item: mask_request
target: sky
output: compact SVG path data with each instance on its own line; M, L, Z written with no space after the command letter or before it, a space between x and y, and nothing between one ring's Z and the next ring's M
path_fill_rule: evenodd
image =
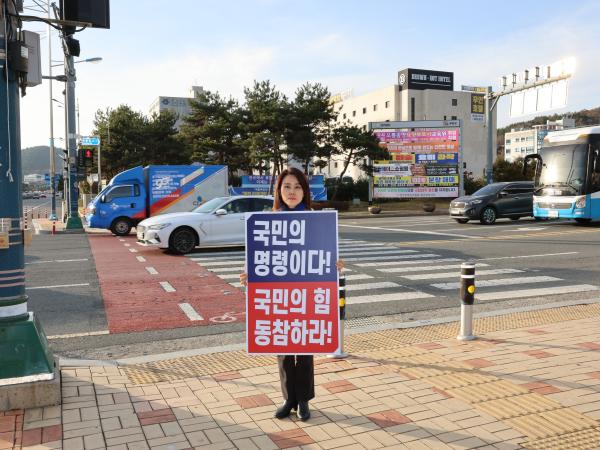
M192 84L242 100L244 87L251 86L254 80L269 80L286 95L293 96L295 90L306 82L319 82L335 93L352 89L356 96L396 83L398 71L407 67L454 72L455 91L462 85L499 87L499 76L573 56L577 62L577 69L570 81L567 107L553 112L565 112L600 106L600 48L600 29L595 18L600 17L600 1L552 1L506 0L500 2L463 1L353 0L232 0L228 1L182 0L176 2L112 0L110 6L111 29L88 29L76 34L81 46L80 59L103 57L99 64L77 63L76 95L79 105L80 135L90 135L96 111L126 104L148 116L151 103L159 96L188 96ZM27 95L21 99L21 148L48 144L50 135L49 80L44 80L43 85L27 88ZM64 146L63 83L54 81L53 86L55 143ZM38 22L27 22L24 29L42 33L42 73L48 75L48 27ZM53 30L51 37L54 75L62 74L62 54L57 33ZM505 96L498 104L498 127L520 120L509 118L509 101ZM32 0L25 0L26 15L46 16Z

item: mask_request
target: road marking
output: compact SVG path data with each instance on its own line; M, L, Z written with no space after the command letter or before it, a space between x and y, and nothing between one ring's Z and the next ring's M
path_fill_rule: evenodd
M542 297L548 295L554 295L580 292L595 291L600 289L598 286L583 284L581 285L575 285L561 286L549 288L542 288L521 290L494 292L477 294L475 295L476 299L481 301L503 299L530 297Z
M453 269L457 268L461 268L461 264L454 264L450 265L425 266L411 267L399 267L380 269L376 269L379 271L385 273L396 273L403 272L401 273L411 272L415 272L435 270ZM476 267L485 267L489 266L488 264L478 263L477 262ZM433 261L442 261L440 260L430 260ZM420 264L424 261L419 261Z
M48 263L54 263L75 262L79 262L88 261L88 259L87 258L83 258L81 259L76 259L56 260L48 260L40 261L26 262L25 265L39 264Z
M460 271L456 271L452 272L432 273L426 274L422 274L401 276L401 278L412 280L419 280L445 278L460 277L461 273ZM476 272L476 276L487 275L509 274L512 273L523 273L523 270L513 269L495 269L491 270L484 270Z
M366 251L341 251L339 255L348 256L367 256L372 255L376 253L380 255L405 254L410 253L418 253L414 250L410 250L400 249L388 247L387 249L379 249L372 251L364 252Z
M237 255L233 256L226 256L204 257L195 257L189 258L193 261L196 262L212 262L221 261L236 260L240 260L240 257L242 257L245 255Z
M127 244L124 244L125 247L129 247L132 245L125 243Z
M129 251L133 253L137 253L138 251L135 249L130 248Z
M106 335L110 334L109 330L103 330L99 331L85 332L77 333L73 333L58 335L52 335L46 337L50 340L63 339L80 337L97 336L102 335Z
M237 265L244 264L244 260L240 260L238 258L237 260L227 261L223 261L215 262L217 261L211 262L202 262L201 266L205 267L220 266Z
M233 267L217 268L213 268L209 270L212 272L218 273L223 272L236 272L240 273L244 271L244 267L243 266L239 266L237 267Z
M429 231L416 231L400 228L394 228L374 227L353 225L339 224L340 227L347 227L356 228L377 230L390 231L410 233L416 234L420 234L440 236L447 236L461 238L470 238L473 236L465 235L455 234L435 232Z
M411 265L432 263L447 262L458 262L463 260L456 258L441 258L439 259L426 259L420 260L398 261L399 260L391 261L372 262L366 263L358 263L353 265L361 267L369 267L390 266ZM401 269L395 270L382 269L379 271L385 271L394 272L401 271ZM427 270L427 267L419 266L418 270ZM387 257L384 259L392 259Z
M546 227L521 227L514 230L510 230L513 231L540 231L546 229Z
M78 284L72 284L58 285L44 286L26 287L27 290L48 289L58 288L71 287L75 287L88 286L91 284L89 283L80 283Z
M346 286L346 291L371 290L376 289L380 289L400 287L400 285L396 283L392 282L379 282L377 283L366 283L353 285L353 284Z
M348 281L358 280L365 279L370 279L374 278L373 276L366 274L355 274L351 275L345 276L345 279Z
M564 252L560 253L543 254L531 255L511 256L499 257L485 258L475 259L478 261L496 260L507 259L530 258L535 257L556 256L567 255L577 254L580 252Z
M170 283L165 281L164 281L159 282L159 283L163 289L167 292L175 292L176 290Z
M118 240L121 242L126 242L125 239L119 238Z
M239 279L239 274L223 274L225 275L220 274L216 276L220 277L219 278L224 280L231 279Z
M136 256L136 259L140 262L146 262L146 259L142 256Z
M144 268L152 275L157 275L158 273L158 272L154 267L150 266Z
M189 303L180 303L178 306L186 315L190 321L201 321L205 319L199 314L196 311Z
M507 286L519 284L537 283L555 281L562 281L562 279L549 276L538 276L534 277L508 278L490 280L476 281L476 287ZM453 289L460 289L460 282L452 282L450 283L444 283L430 284L430 286L440 289L448 290Z
M204 253L205 256L198 255L198 253L192 253L188 254L192 259L197 258L210 257L210 258L214 257L233 256L241 256L245 255L245 251L232 251L230 252L218 252Z
M423 292L417 291L413 292L405 292L389 294L372 295L353 297L347 298L347 303L351 305L356 304L360 304L382 302L402 301L405 300L425 298L431 298L435 296Z
M427 258L441 256L437 254L419 254L417 255L407 255L401 256L397 255L393 256L367 256L367 255L359 257L345 258L343 259L347 262L358 261L366 261L389 260L400 260L422 258ZM396 253L394 252L385 252L388 253Z

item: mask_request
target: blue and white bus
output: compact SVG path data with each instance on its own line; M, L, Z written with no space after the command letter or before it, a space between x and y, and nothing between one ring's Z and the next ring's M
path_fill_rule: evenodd
M531 159L537 160L534 182L533 213L535 218L558 218L573 219L579 223L586 223L595 220L600 220L600 126L577 128L549 133L544 140L544 144L537 154L527 155L524 161L524 173Z

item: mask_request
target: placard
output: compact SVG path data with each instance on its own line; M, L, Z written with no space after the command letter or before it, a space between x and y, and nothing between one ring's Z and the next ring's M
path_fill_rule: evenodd
M337 238L337 211L308 212L252 213L246 215L246 264L248 279L246 294L246 332L247 350L249 354L333 354L339 346L338 274L335 263L338 259Z

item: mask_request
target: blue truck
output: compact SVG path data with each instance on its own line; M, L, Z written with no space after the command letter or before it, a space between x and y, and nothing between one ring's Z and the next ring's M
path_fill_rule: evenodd
M228 195L228 166L193 165L153 165L145 167L140 166L129 169L117 174L103 190L88 205L85 218L88 227L108 229L118 236L127 235L133 227L146 218L160 214L190 211L212 198Z

